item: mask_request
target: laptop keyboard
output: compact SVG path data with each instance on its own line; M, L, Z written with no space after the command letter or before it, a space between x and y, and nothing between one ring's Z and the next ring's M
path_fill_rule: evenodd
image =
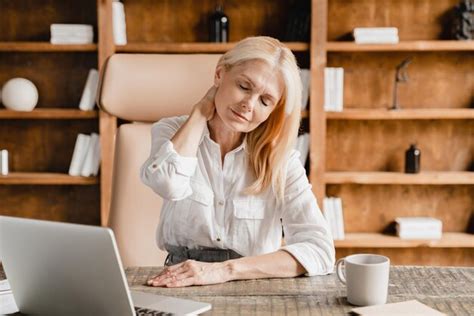
M155 310L147 309L148 308L135 307L135 311L137 316L162 316L173 315L170 313L168 313Z

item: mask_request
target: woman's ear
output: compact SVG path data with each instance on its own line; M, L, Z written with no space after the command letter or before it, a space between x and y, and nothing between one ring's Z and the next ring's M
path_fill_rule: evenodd
M214 79L214 86L219 87L220 83L221 84L224 73L224 67L220 66L219 65L216 69Z

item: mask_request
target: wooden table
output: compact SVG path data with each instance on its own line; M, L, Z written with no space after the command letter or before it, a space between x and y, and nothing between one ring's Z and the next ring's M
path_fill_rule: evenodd
M335 274L315 277L304 277L285 279L272 279L237 281L216 285L169 289L165 288L154 288L143 285L149 277L158 273L162 269L157 267L132 267L126 269L127 278L131 289L140 291L185 298L212 303L212 310L205 315L347 315L353 307L347 303L345 287L338 281ZM407 266L391 266L388 302L397 302L415 299L429 306L449 315L474 315L474 268L456 267L429 267ZM4 278L3 272L0 265L0 279Z
M148 278L158 273L162 268L146 268L135 267L126 269L128 282L132 289L147 292L181 297L211 303L213 309L205 315L347 315L353 307L346 301L346 289L338 280L336 274L314 277L304 277L285 279L269 279L238 281L215 285L172 289L162 288L153 288L143 285ZM415 299L429 306L449 315L474 315L474 268L446 267L392 266L390 273L389 291L388 302L397 302Z

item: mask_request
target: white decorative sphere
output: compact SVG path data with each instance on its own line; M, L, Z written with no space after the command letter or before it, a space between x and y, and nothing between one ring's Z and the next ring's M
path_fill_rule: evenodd
M32 111L37 104L38 100L38 91L35 85L30 80L23 78L13 78L5 83L2 89L2 94L1 98L3 103L6 108L17 111Z

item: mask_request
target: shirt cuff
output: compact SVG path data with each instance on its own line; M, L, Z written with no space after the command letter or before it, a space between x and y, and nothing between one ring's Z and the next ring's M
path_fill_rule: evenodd
M314 262L314 258L308 255L313 250L305 248L309 248L307 245L300 243L298 244L293 244L282 247L279 249L289 253L304 267L307 272L304 276L313 276L323 274L319 271L317 263Z
M162 163L167 160L171 164L175 167L176 173L189 177L193 175L196 169L197 165L197 157L187 157L179 155L175 150L172 142L168 140L163 145L160 149L155 155L155 158L149 166L149 170L152 174L159 168Z

